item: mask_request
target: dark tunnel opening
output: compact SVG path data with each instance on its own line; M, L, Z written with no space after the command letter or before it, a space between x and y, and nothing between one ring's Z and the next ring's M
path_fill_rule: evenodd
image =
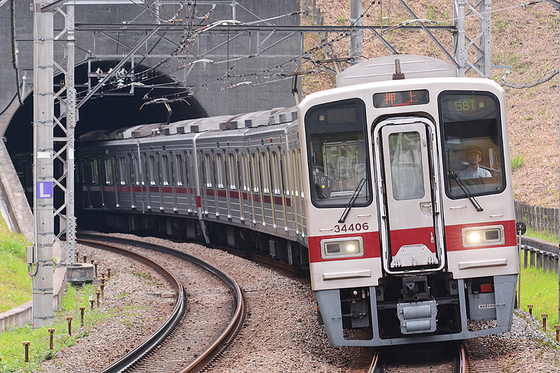
M75 133L76 142L86 132L104 130L110 132L120 128L142 124L171 122L208 116L205 110L194 97L189 94L189 90L181 86L170 77L146 65L135 65L133 69L127 63L122 73L114 76L92 97L80 108ZM33 95L30 94L11 120L5 134L6 145L11 157L21 153L31 153L33 141ZM77 91L78 103L87 92L88 84L93 88L104 75L120 61L92 61L89 66L87 62L75 67L75 86ZM64 83L64 77L61 73L54 78L54 91L57 92ZM57 102L55 106L55 116L59 115L61 105ZM57 130L54 136L63 136L62 131ZM171 116L169 116L168 106L171 111Z

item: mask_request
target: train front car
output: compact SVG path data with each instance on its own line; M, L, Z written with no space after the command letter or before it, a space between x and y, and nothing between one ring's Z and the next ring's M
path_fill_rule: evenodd
M312 286L316 294L321 317L332 345L375 346L467 339L510 330L519 268L505 110L505 96L500 86L489 80L469 78L431 78L398 80L354 85L309 95L299 106L301 152L307 156L306 189L307 228Z

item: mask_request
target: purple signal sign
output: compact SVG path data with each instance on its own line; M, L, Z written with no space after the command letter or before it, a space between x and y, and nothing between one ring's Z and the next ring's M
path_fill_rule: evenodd
M36 195L38 199L43 198L53 198L53 183L51 182L37 182L37 186Z

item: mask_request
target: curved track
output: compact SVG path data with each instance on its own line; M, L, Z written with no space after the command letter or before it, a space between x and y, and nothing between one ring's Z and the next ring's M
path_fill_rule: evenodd
M183 286L176 277L151 260L126 249L107 244L108 241L121 245L136 246L173 256L202 268L217 278L228 287L233 298L234 308L233 316L219 336L209 347L185 368L180 372L184 373L200 371L220 353L234 338L243 324L245 316L245 301L240 288L233 279L215 267L197 258L183 252L172 249L168 247L138 241L102 236L80 235L89 240L81 239L80 243L119 253L141 261L164 275L176 292L178 301L172 314L160 329L143 343L118 361L103 370L102 373L130 371L143 360L149 359L150 353L162 345L177 327L185 312L186 304Z

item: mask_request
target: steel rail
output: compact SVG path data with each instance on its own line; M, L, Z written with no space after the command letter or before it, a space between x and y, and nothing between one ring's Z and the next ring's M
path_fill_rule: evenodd
M177 294L177 301L173 311L164 324L153 334L133 350L109 366L103 369L100 373L121 372L130 368L147 356L151 351L164 341L167 336L174 330L184 315L186 308L186 298L183 286L177 277L162 266L146 257L123 248L109 245L95 241L83 239L77 239L78 243L127 256L135 260L143 263L151 267L165 277Z
M88 237L111 242L141 247L167 254L175 256L188 261L204 269L219 279L227 285L231 291L234 299L235 309L233 316L226 328L214 343L195 360L180 373L186 373L199 372L214 359L235 339L245 320L246 313L245 300L242 292L239 286L230 276L208 263L192 255L164 246L133 240L114 237L110 237L94 235L87 235L81 234L80 237ZM116 372L120 370L108 370L103 372Z

